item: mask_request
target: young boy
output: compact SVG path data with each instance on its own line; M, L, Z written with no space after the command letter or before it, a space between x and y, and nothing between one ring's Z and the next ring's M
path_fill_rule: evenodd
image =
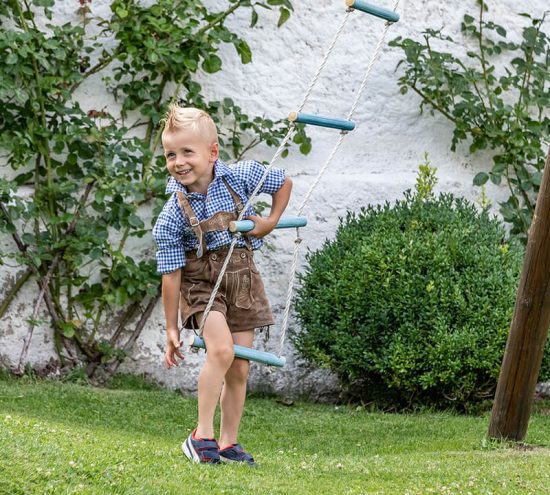
M216 127L212 119L202 110L171 105L168 113L162 140L168 171L171 176L165 192L173 193L165 205L153 229L153 234L158 247L157 256L158 270L162 275L162 296L166 323L167 347L164 359L166 367L178 366L176 356L183 360L178 322L178 306L181 311L182 327L198 329L218 275L227 255L232 236L227 229L230 220L235 220L264 174L265 168L255 161L239 162L230 167L218 160L219 148ZM214 303L205 323L202 335L208 351L198 379L198 425L182 445L184 454L194 462L217 464L221 461L255 464L253 457L244 451L237 441L237 436L245 401L249 362L234 357L233 344L252 347L255 329L274 324L262 281L253 261L253 251L261 247L261 238L272 231L286 207L291 193L292 183L283 170L271 168L259 192L272 194L271 215L263 218L255 215L252 206L247 209L245 217L255 222L255 228L246 236L238 240ZM220 444L215 441L213 422L218 399L221 407Z

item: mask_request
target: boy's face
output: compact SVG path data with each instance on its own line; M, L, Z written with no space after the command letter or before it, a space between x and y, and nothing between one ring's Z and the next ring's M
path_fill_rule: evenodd
M163 132L162 137L162 143L169 173L190 192L198 192L206 194L208 186L213 178L213 166L219 155L219 148L218 143L212 143L197 130L189 129L179 129L171 132Z

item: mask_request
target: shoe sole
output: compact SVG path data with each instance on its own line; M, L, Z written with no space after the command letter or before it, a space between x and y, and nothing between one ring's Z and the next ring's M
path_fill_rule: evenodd
M189 436L182 444L182 448L183 452L192 462L197 463L201 463L200 458L198 454L193 447L190 441Z
M229 459L220 455L220 459L221 463L227 463L229 464L234 463L239 464L246 465L252 468L255 468L259 466L255 463L251 464L246 461L242 461L231 459Z

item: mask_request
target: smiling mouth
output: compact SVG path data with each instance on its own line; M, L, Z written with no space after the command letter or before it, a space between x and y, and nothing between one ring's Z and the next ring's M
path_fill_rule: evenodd
M177 174L181 176L185 176L186 175L191 171L191 169L187 169L189 170L176 171Z

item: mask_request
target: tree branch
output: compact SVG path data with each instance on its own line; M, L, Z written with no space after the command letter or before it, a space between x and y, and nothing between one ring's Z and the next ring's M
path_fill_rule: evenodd
M0 318L2 318L7 310L12 301L21 288L28 280L32 274L32 269L27 269L16 281L2 302L0 309Z
M128 354L140 335L153 310L161 296L161 285L159 284L156 295L151 298L133 332L123 348L124 354ZM114 374L120 365L123 358L116 357L113 363L109 367L109 371L110 375Z
M456 119L444 109L427 96L420 90L414 85L409 86L426 102L431 105L434 109L438 111L456 125L457 123Z

